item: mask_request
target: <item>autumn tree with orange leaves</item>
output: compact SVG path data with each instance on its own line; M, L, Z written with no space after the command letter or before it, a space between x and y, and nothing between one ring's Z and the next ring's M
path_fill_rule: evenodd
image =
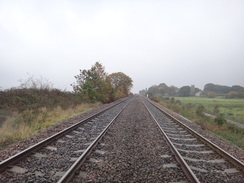
M132 83L132 79L128 76L121 72L115 73L108 75L105 71L105 69L101 63L97 62L96 62L94 66L90 67L92 68L88 70L80 70L80 74L75 76L76 81L77 82L72 84L72 86L75 92L80 94L80 95L84 101L93 102L100 101L104 103L110 102L122 97L128 96L130 92L131 87L133 86Z
M133 85L132 82L133 82L131 78L123 73L121 72L116 72L118 73L113 73L109 75L110 79L111 79L111 83L114 89L115 98L118 98L128 96L130 93L130 91Z

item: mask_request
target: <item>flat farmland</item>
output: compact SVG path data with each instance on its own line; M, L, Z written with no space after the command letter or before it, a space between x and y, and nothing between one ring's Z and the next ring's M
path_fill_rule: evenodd
M207 112L213 114L215 109L217 105L218 106L219 112L225 116L225 118L244 124L244 99L231 99L217 98L213 98L193 97L175 97L175 100L180 100L182 104L197 106L201 105L205 107L206 111Z

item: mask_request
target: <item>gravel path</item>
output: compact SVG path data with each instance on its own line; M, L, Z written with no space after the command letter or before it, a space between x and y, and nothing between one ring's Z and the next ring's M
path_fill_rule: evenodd
M181 169L170 151L161 134L156 124L152 121L141 100L136 99L124 110L111 127L98 146L90 155L78 173L73 182L178 182L187 180Z
M244 128L244 124L239 123L229 119L226 119L227 122L235 125L239 127L240 128ZM216 116L208 113L203 113L204 115L212 118L216 118Z

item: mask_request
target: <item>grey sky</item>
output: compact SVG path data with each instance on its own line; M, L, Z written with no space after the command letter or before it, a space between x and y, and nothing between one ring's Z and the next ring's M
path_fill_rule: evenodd
M154 84L164 83L178 87L195 84L199 88L203 89L204 84L210 83L230 85L244 85L244 0L158 0L112 1L48 0L18 0L14 1L0 0L0 88L5 89L19 85L18 79L28 79L28 73L38 78L42 77L47 78L57 88L71 90L70 84L75 81L74 76L78 74L80 69L88 69L97 61L101 62L108 73L123 72L132 78L134 82L133 92L137 92Z

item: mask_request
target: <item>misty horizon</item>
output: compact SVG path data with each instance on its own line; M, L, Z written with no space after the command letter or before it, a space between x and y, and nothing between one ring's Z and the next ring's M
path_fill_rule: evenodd
M54 88L71 91L71 83L75 82L74 76L79 74L79 70L88 69L98 61L103 65L108 73L122 72L131 77L134 85L132 92L137 93L141 90L162 83L178 87L194 85L202 90L204 85L210 83L229 86L236 85L244 86L244 50L244 24L244 0L232 0L215 1L205 0L195 1L191 0L181 1L159 1L153 0L133 1L111 1L107 0L97 1L73 1L61 0L46 1L34 0L12 1L2 0L0 4L0 46L1 50L0 57L0 89L4 90L19 86L19 80L28 79L28 74L33 75L37 78L41 77L46 78L52 83Z

